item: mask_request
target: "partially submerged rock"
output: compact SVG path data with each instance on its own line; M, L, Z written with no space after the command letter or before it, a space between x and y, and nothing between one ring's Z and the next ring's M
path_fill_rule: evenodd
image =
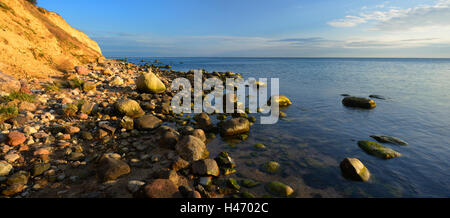
M369 180L371 175L369 170L365 167L361 161L355 158L346 158L341 162L340 166L342 173L346 178L357 181L363 181L365 182Z
M158 128L162 123L162 121L158 118L152 115L144 115L135 120L135 124L136 128L141 129L146 129L150 130Z
M272 100L276 102L278 102L280 108L281 107L287 107L293 104L292 103L290 100L290 99L285 96L281 95L274 95L270 100L269 98L268 105L271 105L272 101Z
M376 101L370 100L372 99L357 97L345 97L342 102L344 106L349 107L354 107L366 109L372 109L376 107L377 106L375 102Z
M408 144L408 143L396 137L389 136L373 135L369 137L371 137L381 143L388 143L398 145L407 146Z
M380 158L387 159L391 159L393 158L403 156L398 152L394 151L394 150L383 146L375 142L369 141L359 141L358 143L359 147L365 151L369 154L373 155Z
M291 187L280 182L271 182L266 185L266 190L271 193L278 196L283 197L287 197L291 196L294 192L294 191Z
M123 161L119 159L115 159L113 155L104 155L100 161L99 166L97 172L98 175L102 181L107 181L114 180L118 178L123 175L129 174L131 170L128 164Z
M263 171L267 172L268 173L275 173L279 171L280 169L280 164L274 161L270 161L263 165Z
M219 176L220 170L219 172L219 168L215 160L210 159L207 159L203 160L197 161L192 164L192 172L197 175L204 176L215 176L215 177Z
M158 94L163 93L165 92L166 88L163 82L154 74L150 72L149 73L145 73L139 76L136 80L136 84L138 91L142 92L146 92Z
M221 135L224 136L234 136L239 135L243 133L246 133L250 131L250 123L247 119L243 118L235 118L224 122L222 126L221 127Z

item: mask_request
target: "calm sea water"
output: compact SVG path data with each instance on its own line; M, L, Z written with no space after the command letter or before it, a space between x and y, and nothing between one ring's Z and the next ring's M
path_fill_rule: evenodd
M307 59L285 58L145 58L145 60L158 60L173 67L173 70L186 71L193 69L204 69L208 71L231 72L241 73L244 77L269 78L280 78L281 94L287 95L295 105L283 110L288 116L275 125L256 125L252 127L248 140L232 146L218 138L207 145L214 155L221 151L228 151L238 164L236 179L249 178L263 182L274 181L284 182L295 189L298 197L450 197L450 59ZM368 155L358 147L357 140L372 140L369 136L374 134L396 136L408 142L409 146L403 147L392 145L385 145L403 154L400 158L384 160ZM371 182L365 183L349 181L342 177L339 164L345 157L355 157L361 160L372 173ZM378 107L371 111L345 108L341 103L341 93L365 97L374 94L385 96L387 100L376 100ZM262 164L272 160L281 163L283 172L273 175L268 175L260 170ZM262 186L254 189L246 190L260 197L267 194ZM267 151L261 152L253 149L254 143L264 143L267 147ZM141 58L128 58L130 62L140 63Z

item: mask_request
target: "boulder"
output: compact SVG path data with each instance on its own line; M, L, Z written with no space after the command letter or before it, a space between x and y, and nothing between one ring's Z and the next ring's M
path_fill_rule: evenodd
M135 120L135 127L139 129L146 129L150 130L158 128L162 123L162 120L152 115L144 115Z
M109 85L114 86L120 86L124 84L124 82L122 78L117 76L113 78L109 83Z
M187 136L185 136L176 144L175 148L178 154L184 159L188 161L196 161L204 159L207 159L209 155L209 152L206 147L205 143L198 138L191 135Z
M342 102L344 106L349 107L353 107L365 109L372 109L376 107L377 106L375 102L375 101L372 100L367 98L353 97L345 97Z
M174 129L167 126L163 126L159 128L158 131L161 136L160 137L160 144L168 148L173 149L174 149L180 137L180 134L175 130Z
M145 73L139 76L136 80L136 84L138 91L146 93L153 93L157 94L164 93L166 89L166 88L163 82L154 74L150 72L149 73Z
M280 182L271 182L266 185L266 187L267 191L275 195L282 197L287 197L291 196L294 192L294 191L291 187Z
M9 186L4 190L3 190L2 194L6 196L11 196L21 192L25 189L27 183L30 176L30 175L28 172L24 171L20 171L16 173L9 177L6 183Z
M192 164L192 172L197 175L202 176L215 176L215 177L219 176L220 172L219 168L216 161L211 159L207 159L203 160L197 161Z
M118 178L123 175L130 174L131 170L128 164L123 161L119 159L117 159L112 155L104 155L101 159L99 163L99 165L97 173L99 177L102 181L109 181L114 180Z
M369 141L359 141L358 144L360 148L367 152L367 153L383 159L391 159L393 158L403 156L398 152L394 151L394 150L383 146L375 142Z
M206 142L207 138L204 131L201 129L195 129L193 133L191 134L194 136L200 139L204 142Z
M125 99L126 100L121 100L115 103L115 107L117 111L123 115L133 118L141 117L141 116L145 115L145 113L140 106L139 103L133 100Z
M125 116L121 121L121 127L124 129L129 130L133 130L134 128L134 121L131 117Z
M96 110L97 112L98 106L96 103L92 102L84 102L81 107L80 112L84 114L90 115L91 113L95 113Z
M177 196L175 195L179 192L177 187L171 180L167 179L156 179L145 185L144 190L146 197L151 198L172 198Z
M4 93L19 92L20 88L21 90L21 85L20 81L9 75L0 72L0 93Z
M32 176L38 176L42 174L46 171L50 169L51 166L50 163L43 163L41 164L37 164L33 167Z
M292 103L289 98L285 97L287 96L279 95L275 95L270 99L269 98L268 105L271 105L272 101L272 98L276 102L278 102L280 108L281 107L287 107L291 105L292 105Z
M263 165L263 171L267 172L268 173L275 173L279 171L280 169L280 164L274 161L270 161Z
M211 128L212 124L211 120L208 114L205 113L201 113L194 116L194 119L197 123L197 127L201 129L207 130Z
M377 141L381 143L386 143L398 145L407 146L408 144L408 143L396 137L389 136L373 135L369 137L371 137Z
M346 178L357 181L362 181L367 182L370 178L370 174L369 170L365 167L361 161L355 158L346 158L341 162L340 166L342 173Z
M250 123L247 119L243 118L235 118L224 122L222 126L221 127L221 135L224 136L235 136L240 134L249 132L250 128Z

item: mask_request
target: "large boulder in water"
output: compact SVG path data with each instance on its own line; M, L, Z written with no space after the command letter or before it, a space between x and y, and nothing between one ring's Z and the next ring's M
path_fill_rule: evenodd
M359 141L358 144L360 148L367 152L367 153L383 159L391 159L393 158L403 156L398 152L394 151L394 150L383 146L375 142L369 141Z
M204 142L200 139L194 136L190 135L189 136L185 136L176 144L175 148L177 153L184 159L188 161L196 161L204 159L206 159L209 157L209 153Z
M389 136L373 135L369 137L371 137L381 143L386 143L398 145L407 146L408 144L408 143L396 137Z
M133 100L127 99L123 100L121 100L115 103L115 107L117 111L123 115L133 118L135 118L143 116L145 113L140 106L139 103Z
M145 73L139 76L136 80L136 84L138 91L148 93L153 93L157 94L164 93L166 89L166 88L163 82L154 74L150 72L149 73Z
M362 181L367 182L370 178L370 171L365 167L361 161L355 158L346 158L341 162L340 166L342 173L346 178L357 181Z
M222 126L221 127L221 135L224 136L235 136L240 134L249 132L250 128L250 122L247 120L249 119L241 118L235 118L224 122Z
M0 72L0 93L6 93L17 92L20 90L21 86L21 85L20 81L9 75Z
M367 98L355 97L345 97L342 102L344 106L349 107L353 107L367 109L372 109L376 107L377 106L375 102L375 101L372 100Z

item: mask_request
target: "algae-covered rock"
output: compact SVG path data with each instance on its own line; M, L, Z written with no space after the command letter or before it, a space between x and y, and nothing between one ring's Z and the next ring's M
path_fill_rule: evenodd
M138 91L142 92L146 92L158 94L163 93L165 92L166 88L163 82L154 74L150 72L149 73L145 73L140 76L136 79L136 84Z
M355 158L346 158L341 162L340 166L342 173L346 178L357 181L363 181L365 182L369 180L371 175L369 170L365 167L361 161Z
M381 143L388 143L398 145L407 146L408 144L408 143L396 137L389 136L373 135L369 137L371 137Z
M240 186L236 180L232 178L229 178L228 181L228 185L229 187L234 189L236 190L240 190L241 187Z
M116 102L115 107L117 111L123 115L133 118L135 118L143 116L145 113L140 106L139 103L133 100L127 99L123 100L119 100L121 101Z
M260 185L262 183L255 181L254 181L250 179L245 179L241 181L241 185L247 188L253 188Z
M267 172L268 173L274 173L278 172L280 168L280 164L274 161L271 161L263 165L263 171Z
M291 187L280 182L271 182L266 185L266 190L271 193L278 196L283 197L287 197L291 196L294 192L294 191Z
M389 159L402 156L399 152L394 151L394 150L383 146L375 142L369 141L359 141L358 143L359 147L365 151L369 154L373 155L377 157L385 159Z
M271 105L272 99L276 102L278 102L280 108L281 107L286 107L292 105L292 103L289 98L285 97L287 96L279 95L275 95L274 97L273 95L271 99L269 99L268 104L269 105Z
M375 102L376 101L370 100L372 99L357 97L345 97L342 102L344 106L349 107L354 107L366 109L372 109L376 107L377 106Z

